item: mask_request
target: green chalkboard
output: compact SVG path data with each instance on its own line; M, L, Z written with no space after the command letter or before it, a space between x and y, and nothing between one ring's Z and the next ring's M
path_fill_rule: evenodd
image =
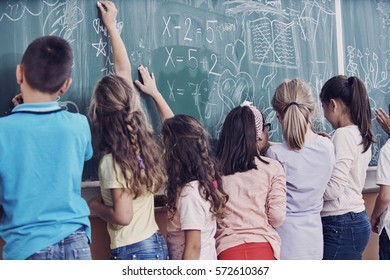
M313 87L313 93L318 100L319 89L328 78L338 73L336 21L337 14L335 2L330 0L258 1L186 0L133 0L128 1L115 1L119 11L117 26L125 43L135 71L137 65L143 64L149 67L156 77L158 86L174 112L193 115L203 123L214 140L218 139L222 123L228 111L246 100L251 101L265 113L268 121L272 123L271 140L282 141L282 133L270 104L270 100L277 85L286 78L301 77ZM113 73L113 62L107 33L99 18L96 1L84 0L74 0L16 1L0 1L0 33L3 39L0 48L0 81L2 88L0 111L1 116L7 115L11 108L10 99L19 91L15 79L15 67L28 44L38 36L51 34L61 36L70 42L74 52L73 85L60 101L68 101L68 110L86 113L94 85L102 76ZM156 132L160 127L158 115L153 103L148 97L142 98ZM97 180L97 159L86 163L83 180ZM320 111L314 122L317 130L330 130Z

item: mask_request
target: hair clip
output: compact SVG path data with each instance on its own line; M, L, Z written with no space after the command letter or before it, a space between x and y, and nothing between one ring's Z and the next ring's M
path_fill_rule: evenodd
M144 166L143 159L139 156L137 156L137 160L139 164L139 168L141 169L145 169L145 164Z
M218 184L217 180L213 180L212 185L213 183L213 188L216 189L218 189Z
M250 106L248 107L252 106L252 102L246 100L239 106L243 107L246 106Z

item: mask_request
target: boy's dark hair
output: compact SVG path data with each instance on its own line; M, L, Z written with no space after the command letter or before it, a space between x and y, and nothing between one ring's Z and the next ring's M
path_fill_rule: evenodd
M34 40L27 48L22 58L21 64L24 69L25 78L28 84L34 89L49 94L57 92L68 78L70 78L72 69L73 59L72 49L69 44L65 39L55 36L43 36Z

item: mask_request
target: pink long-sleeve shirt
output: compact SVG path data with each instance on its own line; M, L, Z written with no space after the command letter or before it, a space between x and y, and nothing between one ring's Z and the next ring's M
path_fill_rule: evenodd
M220 225L217 230L216 239L217 255L225 250L245 243L260 242L268 242L273 249L275 258L280 259L280 239L278 234L275 229L284 221L286 213L286 180L284 171L279 161L264 157L262 158L270 163L266 164L256 158L257 169L253 169L248 171L227 176L223 176L223 186L225 191L229 196L229 200L227 203L228 214L223 220L224 225Z

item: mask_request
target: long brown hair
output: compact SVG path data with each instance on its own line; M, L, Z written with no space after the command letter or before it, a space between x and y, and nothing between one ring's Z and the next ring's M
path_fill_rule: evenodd
M368 150L371 144L375 142L375 138L372 129L372 120L371 109L367 92L364 82L355 76L348 77L344 75L339 75L331 78L325 83L321 90L320 97L322 103L328 105L331 99L339 99L344 103L349 111L352 122L358 127L362 137L363 153Z
M165 182L165 176L163 167L160 158L161 152L159 147L153 139L153 131L140 104L139 93L135 91L134 87L118 76L105 76L96 86L92 98L89 113L94 140L101 155L111 154L114 162L118 164L121 170L115 170L116 174L122 173L126 182L126 188L130 189L133 193L135 198L147 190L153 193L157 191Z
M176 204L177 199L185 185L190 182L195 180L199 181L199 193L203 198L211 203L210 210L219 223L225 214L225 205L228 198L222 187L222 180L215 160L211 153L206 132L202 125L193 117L185 115L177 115L169 119L165 120L161 130L162 138L163 152L167 170L168 178L166 191L167 195L167 205L171 220L177 210Z

